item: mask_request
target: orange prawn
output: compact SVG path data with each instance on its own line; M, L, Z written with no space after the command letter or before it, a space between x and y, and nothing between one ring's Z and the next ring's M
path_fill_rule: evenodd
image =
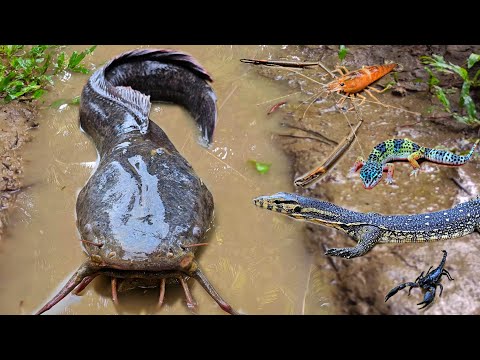
M340 105L344 102L346 98L358 96L362 99L360 106L366 100L365 96L358 93L363 90L379 103L383 105L369 90L372 90L381 93L388 89L388 86L382 90L379 90L369 86L374 82L381 78L393 70L398 65L395 63L389 63L391 64L366 66L360 69L349 72L345 67L341 67L334 70L334 72L338 72L342 75L339 78L332 81L326 85L328 93L345 93L347 96L341 99L338 104ZM342 72L343 69L345 73Z

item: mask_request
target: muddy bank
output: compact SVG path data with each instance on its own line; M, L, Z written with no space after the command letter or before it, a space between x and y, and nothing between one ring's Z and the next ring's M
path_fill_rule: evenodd
M415 178L408 177L411 170L409 163L396 163L393 186L383 182L371 190L363 189L358 174L347 174L358 155L366 157L376 144L390 138L409 138L422 145L430 147L442 146L458 153L468 151L477 137L477 130L460 124L443 112L429 92L426 81L428 76L419 60L420 55L442 54L448 61L463 66L471 51L479 53L480 46L349 46L349 51L343 63L350 70L391 61L401 64L402 70L396 73L397 82L392 90L377 96L388 108L366 101L359 111L365 122L358 132L358 139L329 175L312 187L295 189L301 194L327 200L356 211L390 214L412 214L447 209L478 194L479 187L477 179L480 165L478 152L470 162L458 169L423 162L421 173ZM335 306L343 314L480 314L480 289L477 285L480 281L480 242L477 234L450 240L428 243L406 244L380 244L363 257L349 260L324 256L325 249L333 247L348 247L356 245L349 237L337 231L314 225L305 225L305 244L314 255L317 269L312 270L311 279L319 277L319 273L331 283ZM276 121L284 123L284 132L275 135L278 143L292 160L291 180L310 170L329 154L335 146L323 137L339 142L356 121L354 113L342 114L335 108L336 96L325 98L319 86L331 80L321 69L291 70L283 68L258 67L258 72L263 76L280 81L285 88L285 95L301 91L301 101L290 100L275 116ZM445 277L442 281L445 289L441 298L437 296L434 305L419 312L416 305L424 296L417 288L409 298L405 290L385 303L384 298L388 291L401 282L414 281L421 271L426 271L431 265L437 266L442 256L441 249L448 250L447 268L455 280L450 282ZM275 54L275 58L300 61L320 61L332 70L338 62L338 46L285 46ZM461 82L453 76L445 78L454 86L461 86ZM378 81L381 86L394 79L392 74Z
M22 190L23 166L23 160L19 151L25 143L31 140L31 134L30 130L37 126L35 119L37 111L34 105L30 103L26 103L12 102L12 103L0 105L0 165L2 178L0 180L0 241L8 221L8 209L14 204L17 193Z

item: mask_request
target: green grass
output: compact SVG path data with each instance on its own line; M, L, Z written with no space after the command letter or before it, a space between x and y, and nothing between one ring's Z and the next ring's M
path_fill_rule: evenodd
M458 121L473 126L480 126L480 119L477 113L475 104L470 95L471 88L480 87L480 71L479 69L471 79L469 71L480 59L480 55L472 53L466 61L466 68L447 62L442 56L436 55L419 57L423 64L427 65L425 69L429 75L429 79L428 84L430 89L436 96L446 111L452 115ZM460 92L459 105L460 109L460 113L452 112L450 100L451 93L457 93L451 89L440 86L440 80L436 77L434 72L441 73L455 74L463 79L463 83Z
M88 48L81 52L74 51L69 55L62 50L63 46L53 45L0 45L0 98L5 102L9 102L16 99L25 101L38 99L47 91L49 87L54 85L54 76L66 71L87 74L90 72L82 63L86 56L90 54L95 50L96 46Z
M348 48L344 45L340 45L339 48L338 55L340 62L342 62L346 56L348 52Z

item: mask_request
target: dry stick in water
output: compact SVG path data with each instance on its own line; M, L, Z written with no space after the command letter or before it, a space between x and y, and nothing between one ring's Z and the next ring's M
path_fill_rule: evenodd
M286 95L282 96L272 99L256 104L256 106L259 106L273 101L288 97L296 94L301 93L301 91L299 91Z
M254 65L276 66L291 67L302 68L312 66L316 66L320 64L317 62L301 62L291 61L273 60L269 60L247 59L240 59L240 61L244 63L248 63Z
M182 246L186 248L193 247L206 246L209 244L207 243L198 243L194 244L185 244L187 245L183 244Z
M320 62L298 62L292 61L270 60L244 59L240 59L241 62L245 63L249 63L254 65L277 66L286 67L290 67L303 68L313 66L319 66L329 74L332 78L336 77L331 71Z
M360 119L354 129L352 129L351 133L343 139L340 143L332 152L322 164L313 170L294 180L294 185L304 187L313 183L317 181L325 174L335 165L345 152L350 146L355 138L355 134L363 122L364 120Z
M299 130L313 135L326 141L324 141L324 142L330 145L338 145L338 142L335 141L327 137L320 133L313 130L312 130L298 126L293 125L288 123L281 123L281 126Z
M305 139L317 141L324 144L328 145L332 145L328 143L321 139L316 137L302 136L295 135L291 134L275 134L275 136L292 138L301 139Z
M462 184L458 182L458 180L453 177L449 177L450 180L458 187L466 193L471 196L471 194Z

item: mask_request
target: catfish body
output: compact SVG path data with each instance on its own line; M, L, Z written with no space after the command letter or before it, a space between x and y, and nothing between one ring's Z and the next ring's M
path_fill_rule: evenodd
M133 50L116 57L92 75L83 89L80 107L80 123L83 130L92 138L100 157L98 167L79 194L76 205L77 225L89 258L72 277L65 286L39 313L47 310L78 286L82 290L96 275L103 274L112 277L112 296L116 299L116 278L124 278L136 284L157 282L161 287L161 303L166 279L172 278L181 282L189 300L190 295L184 281L189 277L196 278L225 311L234 313L230 306L224 302L202 273L194 258L195 244L202 242L212 222L214 206L211 193L189 164L180 154L160 127L149 120L150 100L172 102L185 106L200 127L204 143L209 144L212 139L217 119L215 94L208 83L211 79L204 69L189 55L173 50Z

